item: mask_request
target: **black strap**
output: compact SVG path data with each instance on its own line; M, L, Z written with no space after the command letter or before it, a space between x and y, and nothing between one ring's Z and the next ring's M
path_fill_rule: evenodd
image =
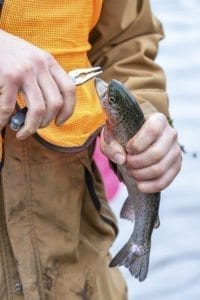
M88 188L92 201L101 218L104 222L108 224L114 229L116 237L118 234L118 228L114 222L109 218L101 214L101 203L96 193L92 176L88 170L86 168L85 171L85 176L86 184Z

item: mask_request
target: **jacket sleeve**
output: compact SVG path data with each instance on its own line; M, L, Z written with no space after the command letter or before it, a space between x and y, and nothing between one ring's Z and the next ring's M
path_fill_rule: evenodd
M106 82L114 78L124 83L127 87L134 95L144 111L145 115L151 114L152 112L159 111L169 117L168 104L168 98L165 89L165 76L163 70L155 62L158 49L158 43L164 37L162 26L158 19L154 17L151 11L149 0L105 0L103 6L100 20L91 33L90 40L92 47L89 53L90 62L94 65L101 65L104 71L102 77Z

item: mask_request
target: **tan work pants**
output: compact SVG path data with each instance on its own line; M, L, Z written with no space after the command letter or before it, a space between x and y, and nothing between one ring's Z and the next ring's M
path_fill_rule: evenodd
M20 299L35 300L41 299L70 300L86 299L91 300L123 300L127 299L125 282L117 269L110 269L108 266L110 259L108 251L115 237L117 228L115 220L105 199L100 178L88 150L82 152L78 154L67 154L51 151L39 144L33 137L23 141L18 141L11 130L7 128L5 140L5 156L4 165L1 176L0 217L0 300Z

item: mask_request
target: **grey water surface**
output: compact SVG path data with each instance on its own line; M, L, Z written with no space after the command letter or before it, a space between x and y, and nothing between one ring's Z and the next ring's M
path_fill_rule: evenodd
M183 155L183 167L177 178L162 194L160 213L161 226L153 234L149 273L147 279L141 283L131 276L125 268L120 268L126 279L129 291L129 300L200 300L200 54L200 0L151 0L153 11L162 22L165 30L166 38L161 42L157 62L164 67L167 79L167 88L170 100L170 109L179 137L180 143L184 145L187 153ZM115 254L128 239L132 229L132 223L119 219L120 233L112 248L112 253ZM126 196L126 190L124 185L110 204L118 217L120 208Z

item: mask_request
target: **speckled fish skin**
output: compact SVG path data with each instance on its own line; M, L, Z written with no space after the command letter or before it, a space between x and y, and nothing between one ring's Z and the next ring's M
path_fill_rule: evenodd
M112 260L110 264L111 267L118 266L124 266L129 269L130 273L140 281L145 280L148 272L151 243L151 237L153 228L158 226L158 214L160 198L160 193L145 194L139 191L135 183L133 178L129 176L125 165L118 165L117 168L120 175L128 190L128 196L121 210L120 216L129 220L134 221L134 226L133 231L127 243ZM125 146L128 141L135 135L144 122L144 116L142 111L134 98L126 88L119 82L115 80L111 80L107 85L100 79L96 79L96 88L104 111L106 116L105 139L112 138L114 137L121 145Z

